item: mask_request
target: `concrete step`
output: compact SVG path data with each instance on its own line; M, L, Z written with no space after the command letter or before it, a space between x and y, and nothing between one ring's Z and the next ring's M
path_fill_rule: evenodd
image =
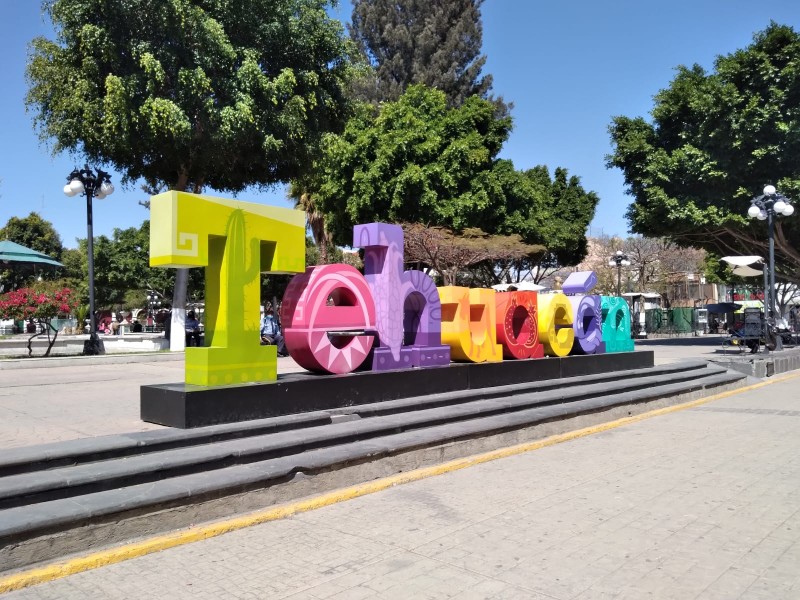
M88 463L173 449L225 441L329 424L339 420L341 415L357 415L362 418L451 405L472 401L559 390L565 386L564 379L551 379L423 395L298 414L210 426L187 430L170 428L163 430L88 438L7 450L0 458L0 477ZM599 385L624 383L630 389L650 385L659 378L696 377L698 373L709 374L711 369L705 361L691 360L672 364L567 378L571 388L592 389Z
M318 412L196 429L152 432L95 439L94 448L89 441L52 444L37 458L37 448L22 449L2 458L0 488L0 563L9 569L60 556L97 544L104 544L230 514L466 454L500 444L550 435L558 428L566 430L646 410L662 402L670 403L743 384L745 376L695 360L685 363L512 386L502 386L380 402Z
M667 379L663 368L658 374L605 382L601 387L596 383L574 382L565 390L551 385L545 390L532 390L527 386L525 392L501 394L492 389L474 390L472 396L462 392L442 396L458 396L441 400L435 397L420 397L414 406L407 399L337 410L350 418L342 422L325 422L320 414L316 420L307 419L304 429L282 427L238 439L202 441L190 446L143 453L127 457L14 475L3 477L0 489L0 510L30 504L167 479L186 474L211 471L235 464L243 464L300 453L307 450L330 447L405 431L556 404L574 403L587 398L596 398L658 387ZM724 369L711 367L704 369L669 370L669 383L678 384L725 373Z

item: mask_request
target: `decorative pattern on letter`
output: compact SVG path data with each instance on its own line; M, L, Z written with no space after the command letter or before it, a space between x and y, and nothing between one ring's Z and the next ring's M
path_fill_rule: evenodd
M177 242L172 252L177 256L182 256L197 257L199 253L199 246L198 242L199 238L198 234L194 233L178 232L177 237Z
M575 338L571 354L600 354L604 352L605 348L602 338L602 328L601 297L596 295L588 296L569 296L573 311Z
M539 340L537 321L538 317L537 313L538 309L537 292L531 291L497 292L495 296L496 308L496 327L497 341L503 345L503 357L517 359L540 358L544 356L544 349Z
M275 380L277 376L276 346L260 346L259 336L260 272L302 272L305 266L305 214L299 211L182 192L168 192L151 198L150 253L150 266L171 267L206 267L205 316L205 342L207 347L185 349L185 382L198 385L217 385Z
M340 374L352 372L363 363L371 349L375 338L375 308L371 293L364 277L354 268L348 265L336 264L308 268L305 273L294 277L287 288L281 308L281 317L286 345L293 359L301 366L312 371Z
M634 351L634 343L631 337L631 317L629 307L625 299L619 297L601 296L602 316L602 334L607 353Z
M364 276L372 293L375 303L378 343L373 350L372 370L387 370L414 367L442 366L450 363L450 347L441 344L441 308L439 296L433 280L421 271L403 271L403 232L400 226L381 223L355 225L353 246L364 248Z

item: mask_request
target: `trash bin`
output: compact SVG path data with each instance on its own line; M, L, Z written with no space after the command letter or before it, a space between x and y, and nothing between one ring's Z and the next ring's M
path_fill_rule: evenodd
M693 324L694 317L693 313L695 309L693 308L672 308L670 311L670 322L673 329L676 333L690 333L693 331L694 323Z
M659 331L662 326L662 309L658 308L645 310L645 325L647 333L654 333Z

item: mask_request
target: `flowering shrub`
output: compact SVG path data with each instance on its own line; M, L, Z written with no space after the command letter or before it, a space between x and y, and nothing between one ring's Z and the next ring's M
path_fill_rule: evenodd
M48 357L58 333L51 325L51 320L60 315L68 315L77 308L79 301L76 294L70 288L23 288L0 295L0 318L30 321L38 321L42 326L43 332L34 334L28 341L29 357L32 353L31 340L43 333L47 334L49 345L44 355Z
M39 320L51 319L61 315L69 315L78 305L78 299L74 292L67 288L52 290L37 290L33 288L23 288L0 295L0 317L7 319L24 320L34 319Z

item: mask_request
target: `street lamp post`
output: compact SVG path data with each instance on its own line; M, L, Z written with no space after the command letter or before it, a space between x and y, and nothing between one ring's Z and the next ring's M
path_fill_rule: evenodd
M147 295L148 305L148 326L154 326L155 324L156 311L158 310L161 304L160 297L156 291L150 290Z
M627 255L620 250L618 250L609 260L609 266L616 266L617 270L617 296L620 296L621 288L621 270L623 266L629 266L631 263Z
M86 165L83 170L74 169L67 178L68 182L63 188L64 194L70 197L83 194L87 200L87 230L89 293L90 327L90 337L84 344L83 355L92 355L105 354L104 344L97 334L95 306L93 234L92 198L102 199L114 192L114 188L110 181L110 174L96 168L96 174Z
M769 283L764 292L765 317L777 318L778 309L776 299L774 245L774 228L775 218L779 216L791 216L794 212L794 207L786 197L776 191L775 186L768 185L763 188L763 195L753 198L748 213L749 217L767 221L768 231L769 255L768 259ZM775 350L782 350L782 339L778 333L775 343Z

